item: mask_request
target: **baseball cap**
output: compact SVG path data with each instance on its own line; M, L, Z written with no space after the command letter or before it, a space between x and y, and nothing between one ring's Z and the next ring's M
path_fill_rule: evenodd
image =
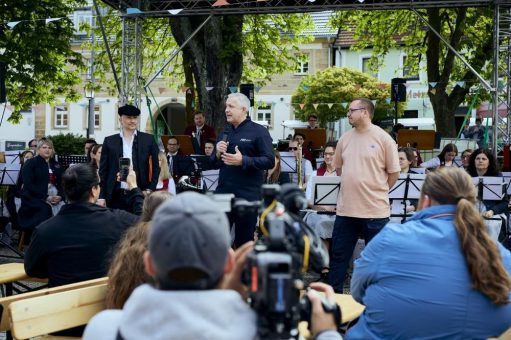
M222 277L230 246L229 222L226 215L217 206L213 200L206 196L195 192L185 192L177 195L173 200L164 203L156 211L153 219L149 236L149 251L155 267L156 277L161 289L174 290L213 289Z
M128 104L118 108L118 115L120 116L124 115L129 116L139 116L141 112L140 113L140 109L132 105L130 105Z

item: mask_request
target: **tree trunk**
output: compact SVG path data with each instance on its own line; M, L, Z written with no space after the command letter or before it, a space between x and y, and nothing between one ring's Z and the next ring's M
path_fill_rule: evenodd
M213 126L219 131L223 129L226 123L224 109L226 95L230 93L228 87L233 86L238 86L242 75L243 60L241 39L242 33L243 15L236 16L213 17L183 49L184 60L190 63L194 76L199 102L199 108L205 112L207 122ZM201 16L194 17L178 17L169 19L173 36L180 46L207 17ZM213 87L209 92L205 87Z

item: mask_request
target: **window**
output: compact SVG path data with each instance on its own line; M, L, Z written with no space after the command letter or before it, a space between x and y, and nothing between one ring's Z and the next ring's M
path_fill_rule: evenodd
M370 57L363 57L362 60L362 72L367 74L375 78L379 77L378 76L377 73L373 72L370 68L369 64L370 60Z
M59 104L61 105L56 105L54 109L54 127L57 128L67 128L68 126L69 108L67 104Z
M78 35L85 35L88 33L83 29L82 25L85 24L92 26L92 12L87 10L81 10L79 11L75 11L73 20L74 22L74 26L75 34Z
M303 75L308 74L309 70L309 55L307 54L302 54L297 56L297 69L296 74L299 75Z
M402 56L403 78L404 78L408 80L420 80L419 71L418 73L420 59L419 58L414 56L409 58L411 59L409 61L407 57L408 56L404 55ZM412 63L412 65L407 65L407 61Z
M95 129L100 129L101 127L101 108L100 104L95 104L94 107L94 113ZM83 126L88 129L88 104L84 106L84 118L83 122L84 122Z
M266 121L271 127L272 123L272 107L271 103L262 103L257 106L257 120L260 121Z

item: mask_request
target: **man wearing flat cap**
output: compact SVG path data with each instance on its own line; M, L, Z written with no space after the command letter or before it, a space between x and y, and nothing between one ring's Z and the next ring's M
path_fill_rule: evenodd
M130 158L132 167L136 174L138 187L146 194L156 189L160 169L158 161L158 155L159 149L155 140L152 135L137 130L139 122L140 111L137 107L130 105L126 105L118 108L119 119L121 127L120 133L109 136L104 139L100 162L99 173L101 180L101 198L105 199L108 207L120 209L129 210L126 200L128 189L126 182L117 182L117 174L119 171L119 158ZM150 163L152 169L150 177Z

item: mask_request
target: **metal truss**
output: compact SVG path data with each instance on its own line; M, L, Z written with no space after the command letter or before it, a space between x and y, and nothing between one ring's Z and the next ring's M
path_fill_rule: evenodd
M143 45L142 40L142 25L143 19L138 17L123 17L122 45L121 64L121 90L119 94L119 107L129 103L137 107L140 107L141 97L141 84L140 79L142 68Z
M150 16L159 17L172 15L177 16L209 15L264 14L290 13L335 10L387 10L419 8L452 7L472 7L489 6L493 4L495 0L376 0L227 0L229 5L212 7L216 0L145 0L146 5L143 9L136 6L136 0L102 0L109 5L121 10L131 7L136 7L144 11L143 16ZM182 10L178 13L169 13L168 10ZM499 0L503 2L511 2L511 0Z
M511 4L507 2L496 2L494 10L494 55L493 62L494 68L493 73L492 86L494 90L492 94L493 130L492 141L495 156L503 150L504 145L509 144L511 133L511 35ZM507 113L505 117L501 117L499 113L504 108Z

